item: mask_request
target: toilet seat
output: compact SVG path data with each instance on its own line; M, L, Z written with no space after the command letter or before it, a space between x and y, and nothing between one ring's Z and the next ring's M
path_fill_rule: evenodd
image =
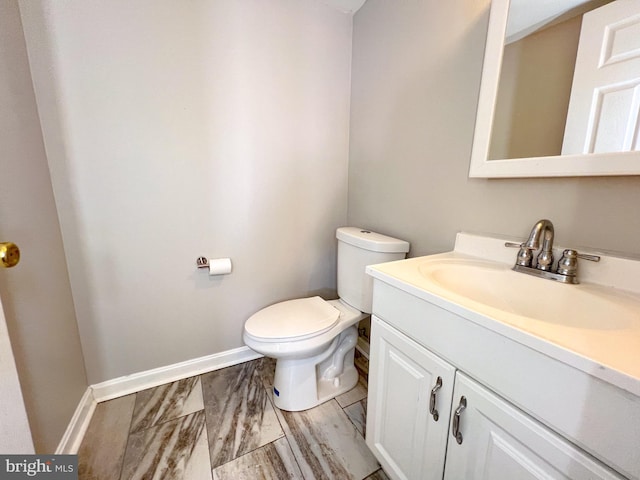
M297 341L320 335L335 326L338 322L340 311L319 296L292 300L278 303L265 308L251 316L245 324L245 333L257 340L265 342Z

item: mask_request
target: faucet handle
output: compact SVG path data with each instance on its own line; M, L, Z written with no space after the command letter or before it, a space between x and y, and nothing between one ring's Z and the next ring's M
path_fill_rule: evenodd
M579 258L591 261L598 262L600 261L600 256L580 253L573 249L565 249L563 255L559 262L556 270L558 274L570 276L576 276L578 264L577 259Z
M561 275L574 276L577 274L577 265L578 251L571 249L565 249L563 254L558 264L556 272Z
M530 248L523 244L520 248L516 258L516 265L528 267L533 267L533 253L534 249Z
M584 254L582 253L576 252L578 258L587 260L595 262L599 262L601 259L601 257L597 255Z
M516 261L516 265L527 267L532 267L533 261L533 253L532 253L534 249L529 247L524 243L505 242L504 245L505 247L514 248L518 248L520 249L517 255Z

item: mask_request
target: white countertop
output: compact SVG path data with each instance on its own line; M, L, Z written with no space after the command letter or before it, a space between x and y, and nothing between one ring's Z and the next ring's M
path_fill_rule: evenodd
M367 273L377 279L458 315L464 318L640 397L640 261L603 254L600 263L580 262L580 285L563 285L543 279L534 279L540 282L551 282L557 289L581 289L586 292L595 291L600 295L604 294L628 313L626 322L617 322L615 318L603 318L599 324L581 325L578 318L566 324L536 320L496 308L455 293L433 281L421 273L421 267L430 262L446 260L456 261L466 259L492 263L492 268L501 269L508 275L525 275L511 271L518 250L503 247L506 239L459 233L454 251L441 254L414 258L367 267Z

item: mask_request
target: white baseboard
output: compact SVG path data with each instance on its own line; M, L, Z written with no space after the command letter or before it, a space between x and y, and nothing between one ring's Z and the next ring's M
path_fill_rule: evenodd
M263 357L245 346L242 347L174 364L125 376L92 385L94 398L98 403L160 385L245 362Z
M115 398L167 383L242 363L262 357L262 355L250 350L247 346L238 348L170 365L117 378L89 386L81 399L71 420L56 450L55 454L76 454L88 427L97 403Z
M56 450L55 454L76 454L92 417L94 411L97 404L93 395L93 391L91 386L89 386L82 397Z

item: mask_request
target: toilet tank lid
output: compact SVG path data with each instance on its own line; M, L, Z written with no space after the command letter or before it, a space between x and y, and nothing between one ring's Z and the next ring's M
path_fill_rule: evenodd
M360 248L375 252L392 253L405 253L409 251L410 246L409 242L370 231L366 229L355 227L339 227L336 232L336 239Z

